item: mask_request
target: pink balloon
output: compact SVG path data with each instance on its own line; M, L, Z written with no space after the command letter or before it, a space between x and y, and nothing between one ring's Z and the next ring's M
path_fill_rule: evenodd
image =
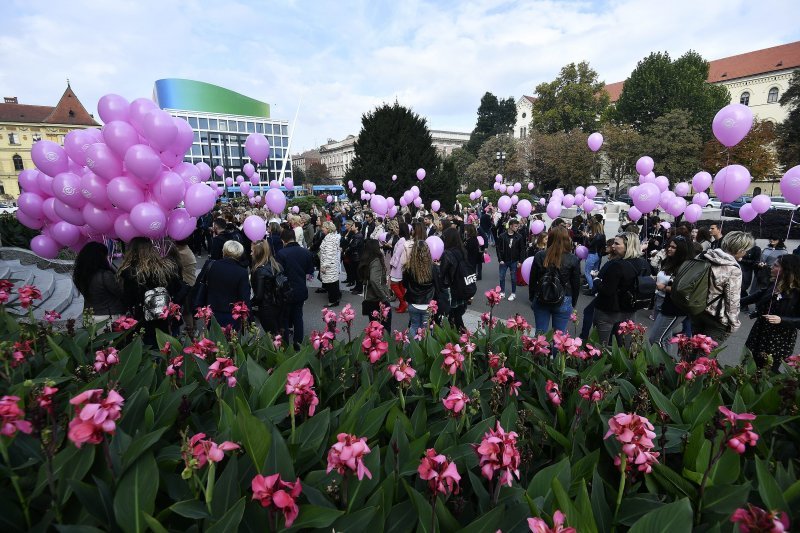
M294 185L293 178L289 177L284 179L284 184L283 182L284 187L288 190L292 190L294 189Z
M641 212L637 207L633 206L628 211L628 216L633 222L637 221L642 217L642 213Z
M712 129L715 136L720 143L727 147L732 147L739 143L748 133L752 127L754 118L752 110L748 106L738 103L734 103L726 106L719 110L715 116L712 123Z
M255 167L250 163L246 163L243 167L243 171L246 177L250 178L252 176L255 171Z
M107 124L112 121L127 121L129 116L129 110L130 104L125 98L116 94L108 94L101 97L98 102L98 113L103 122Z
M253 190L248 190L246 194L248 197L249 198L253 199L255 195L255 191Z
M39 256L48 259L52 259L57 257L60 247L51 237L44 235L37 235L31 241L31 250Z
M428 246L433 260L438 261L441 257L444 250L444 244L441 238L437 236L430 236L425 240Z
M575 197L571 194L566 194L562 199L562 203L563 207L570 208L575 204Z
M587 247L582 245L580 245L576 247L575 251L575 255L580 259L586 259L588 256L588 252L589 252Z
M130 242L134 237L142 236L131 222L129 214L125 213L118 216L114 223L114 230L118 237L125 242Z
M62 219L55 211L55 203L56 199L51 197L43 200L42 207L42 211L45 218L50 222L56 222Z
M660 205L665 208L668 206L670 201L676 197L676 194L671 191L667 190L660 193Z
M300 212L299 206L294 206L291 208L291 212L296 214Z
M154 239L163 237L166 231L166 216L162 208L156 204L148 202L143 202L133 207L130 213L130 220L134 227L144 236Z
M173 171L180 175L187 184L197 184L202 183L201 177L201 173L197 166L190 163L183 162L176 165L173 169Z
M441 205L439 201L437 200L433 200L431 203L431 210L434 212L438 212L440 208Z
M232 177L229 177L225 178L225 184L227 187L231 187L233 185L234 181Z
M41 218L32 217L20 209L18 209L14 214L19 222L23 225L31 229L37 230L40 229L44 226L45 221Z
M136 183L134 179L128 176L121 176L111 180L108 184L107 189L108 198L113 205L123 210L128 212L132 210L134 206L144 201L144 192Z
M758 214L762 214L766 212L770 209L771 205L771 201L770 197L764 194L761 194L754 196L750 203L754 211Z
M206 163L201 161L195 165L198 170L200 174L200 178L203 183L209 180L212 174L212 170L210 166Z
M681 197L674 197L670 202L668 212L672 215L676 217L681 215L687 207L687 203L685 199Z
M603 137L600 133L596 132L590 135L587 140L588 146L592 152L597 152L602 145L603 141Z
M520 191L522 187L521 183L517 182L514 185L514 192L518 192Z
M70 246L76 244L80 238L80 231L78 227L62 220L53 225L51 232L52 237L55 241L63 246Z
M744 204L739 210L739 217L745 222L749 222L753 220L758 214L755 210L751 204Z
M590 199L586 199L583 204L583 208L586 213L591 213L595 208L596 207L594 201Z
M178 130L173 120L173 117L163 110L156 109L144 116L143 123L144 133L153 147L159 151L167 149L176 138L178 134Z
M186 188L183 179L176 173L170 171L160 172L160 176L152 188L152 195L162 208L168 211L174 208L180 203L184 196Z
M413 204L418 208L420 208L423 204L422 205L422 200L420 197L416 197L415 199L414 197Z
M236 179L236 183L240 185L244 182L244 177L241 175L237 175Z
M326 202L328 203L332 203L333 201L333 196L331 195L327 195L326 198Z
M675 185L674 191L677 196L687 196L690 192L690 185L685 182L680 182Z
M789 169L780 180L780 188L783 195L788 201L796 205L800 205L800 165L798 165Z
M531 233L535 235L537 235L543 231L545 226L543 221L537 219L532 222L530 228Z
M697 205L702 208L708 204L709 200L708 195L704 192L698 192L693 196L692 203Z
M72 161L81 166L85 165L86 161L86 157L85 152L89 145L93 143L92 137L85 132L85 130L71 130L64 136L64 149Z
M706 190L711 185L712 181L712 177L709 172L703 171L696 173L692 180L692 186L696 192L702 192Z
M632 198L635 206L640 214L643 213L649 212L656 208L660 200L660 190L654 183L646 183L636 188L635 194Z
M575 195L574 203L575 204L573 205L580 206L584 203L585 199L584 195L579 193Z
M396 181L397 179L397 175L392 175L392 181Z
M31 149L31 156L36 167L44 173L53 176L63 172L67 172L69 168L69 159L67 154L61 146L54 142L46 140L41 140L34 143Z
M92 172L88 172L81 177L81 194L87 201L100 208L106 208L112 206L108 197L107 188L108 182L107 182Z
M381 216L385 216L388 210L387 200L381 195L373 195L370 200L370 206L373 211L377 214Z
M527 186L528 190L531 191L534 189L534 184L532 183L528 183Z
M86 151L86 166L96 174L105 179L109 180L122 174L123 168L120 160L105 143L93 143Z
M498 183L502 182L503 178L504 177L500 174L497 174L495 177L495 182Z
M30 192L23 192L17 200L17 204L20 211L24 213L28 216L34 219L40 219L44 216L43 211L43 200L40 195Z
M286 205L286 198L284 193L279 189L272 188L265 194L265 203L269 210L275 213L281 213L284 209Z
M539 204L543 206L547 203L546 202L544 198L540 198L539 200Z
M270 145L268 140L264 135L257 133L253 133L247 136L245 143L245 151L249 158L259 164L264 164L269 156Z
M81 210L70 206L57 199L55 199L53 206L56 214L59 220L62 220L76 226L83 226L85 223Z
M505 213L509 211L512 206L512 199L506 195L502 195L498 200L498 208L501 213Z
M19 186L23 191L40 194L42 191L38 183L38 179L39 171L35 169L28 169L20 172L18 179Z
M512 203L512 205L517 205L518 201L519 203L519 198L516 194L511 197Z
M250 193L251 191L251 184L248 182L244 182L240 184L240 189L242 193L246 195Z
M661 192L665 191L669 189L669 179L665 176L659 176L655 178L655 183Z
M527 218L530 214L532 210L532 205L530 201L526 199L522 199L517 204L517 211L519 215L524 218Z
M132 173L144 183L148 184L154 182L158 177L161 169L162 163L158 153L149 146L137 144L130 147L125 154L124 161L127 170Z
M388 217L393 218L397 215L398 210L398 206L394 206L390 208L387 215Z
M526 258L523 262L521 266L521 274L526 283L530 285L530 275L534 260L533 256Z
M158 110L158 106L152 100L145 98L137 98L129 105L128 114L128 120L140 134L144 134L144 119L150 112Z
M589 199L593 199L596 197L597 193L598 192L596 187L592 185L593 186L588 186L585 191L585 197Z
M129 123L121 121L112 121L104 125L102 129L103 140L116 156L123 158L130 147L138 144L139 140L138 134L134 128ZM71 155L74 160L78 161L75 157ZM85 164L85 154L83 161Z
M426 177L426 173L425 169L421 168L419 168L416 172L416 176L418 180L422 180Z
M259 174L255 173L250 177L250 183L253 185L258 185L260 182L260 178Z
M216 201L216 195L212 189L205 183L197 183L190 186L186 192L184 200L185 208L189 215L195 217L200 216L212 210Z
M546 212L549 217L553 219L558 217L561 213L562 207L560 203L552 202L547 205Z
M714 179L714 191L717 197L723 202L731 202L746 192L750 184L751 179L749 171L744 167L740 165L729 165L720 170L716 175Z
M194 138L194 133L192 128L186 120L173 117L173 123L177 129L177 134L175 139L166 151L173 152L180 155L181 159L192 146Z
M222 177L224 173L224 171L223 167L218 165L214 168L214 172L218 177Z
M52 183L53 195L66 204L79 209L85 205L86 200L81 193L81 177L69 172L64 172L55 176Z
M262 218L256 215L249 215L244 221L243 226L243 230L246 236L253 242L263 240L267 230L266 221Z
M101 234L105 234L113 228L115 218L113 217L111 212L97 207L90 203L88 203L83 207L82 212L86 224L88 225Z
M183 155L172 150L173 149L169 149L159 153L159 157L162 163L167 167L171 169L180 163L183 159Z
M637 172L641 175L646 175L652 171L654 167L654 162L652 158L648 156L642 156L637 160L636 164L636 168Z

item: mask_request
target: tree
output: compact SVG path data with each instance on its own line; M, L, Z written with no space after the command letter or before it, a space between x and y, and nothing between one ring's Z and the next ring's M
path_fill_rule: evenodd
M796 70L791 78L788 90L782 95L779 101L780 105L788 108L789 113L787 117L777 128L777 154L780 163L786 170L800 163L800 70Z
M490 92L486 92L482 98L478 110L478 117L476 125L465 148L476 155L481 147L488 138L501 134L507 134L513 131L516 120L516 104L514 98L499 99Z
M700 132L700 128L692 124L692 114L688 111L679 109L671 111L657 118L646 129L643 136L644 142L644 152L652 157L655 162L654 173L667 176L671 183L688 180L700 169L700 158L702 147L702 138Z
M304 171L293 163L292 166L292 171L293 183L296 185L301 185L307 182L307 176L305 171Z
M367 179L375 182L378 187L378 194L399 199L403 192L415 184L419 185L426 203L436 198L430 198L423 193L428 189L435 188L439 166L439 158L433 145L431 135L425 119L396 102L392 105L385 104L362 116L362 127L354 147L355 155L343 180L360 184ZM417 180L416 170L423 167L428 175L422 183ZM396 182L391 180L392 175L398 175Z
M655 52L639 62L634 70L624 84L622 92L616 104L616 115L618 120L631 124L640 132L644 132L658 118L676 109L684 109L690 112L693 126L698 127L704 140L711 138L711 123L716 112L730 102L730 95L725 87L714 85L707 83L709 64L695 51L690 51L673 62L668 53Z
M579 129L575 129L569 132L561 132L550 134L537 134L526 140L528 144L524 152L535 184L539 193L545 193L557 188L571 189L579 185L585 185L591 181L595 181L593 177L598 167L598 157L586 147L586 133Z
M608 92L603 91L604 84L598 80L597 72L592 69L586 61L577 64L571 63L562 68L558 77L551 82L539 84L536 88L536 98L532 108L532 129L546 133L569 132L577 128L585 132L596 131L599 126L599 120L609 104Z
M499 135L490 138L482 145L474 162L467 168L466 175L468 188L472 190L480 188L485 190L493 186L495 176L500 173L504 176L506 182L522 181L525 177L524 170L524 162L520 158L520 152L518 148L518 143L513 137ZM505 157L502 161L497 159L497 152L503 153Z
M748 168L752 176L758 178L765 178L773 176L777 173L777 158L774 148L776 137L774 124L768 121L755 120L753 126L747 136L735 146L729 149L725 147L714 138L706 142L703 147L702 162L702 168L714 173L728 164L739 164Z
M604 169L609 180L615 184L613 193L615 197L619 195L621 185L628 180L634 180L637 176L635 165L637 160L644 153L642 136L629 124L607 124L603 129L604 140L602 153L605 161Z
M334 183L327 165L319 161L313 161L308 167L305 172L308 182L315 185L329 185Z

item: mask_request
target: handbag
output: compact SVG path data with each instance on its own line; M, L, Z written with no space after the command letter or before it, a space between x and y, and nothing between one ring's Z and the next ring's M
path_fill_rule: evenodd
M362 315L364 316L371 317L373 312L379 311L381 302L378 300L362 300Z
M213 265L214 260L209 260L204 266L195 284L196 290L193 304L195 309L205 306L207 302L208 290L207 277L212 265Z

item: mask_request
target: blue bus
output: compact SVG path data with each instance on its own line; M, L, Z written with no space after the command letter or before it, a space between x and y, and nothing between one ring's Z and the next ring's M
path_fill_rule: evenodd
M340 185L314 185L310 187L304 186L295 186L291 191L282 185L279 190L283 191L288 199L307 196L311 195L320 197L324 197L330 195L341 200L346 200L347 198L344 187ZM254 191L256 195L264 195L269 189L269 184L265 183L261 183L258 185L251 185L250 189ZM228 197L241 196L241 190L238 183L226 188L226 194ZM220 186L224 185L220 182Z

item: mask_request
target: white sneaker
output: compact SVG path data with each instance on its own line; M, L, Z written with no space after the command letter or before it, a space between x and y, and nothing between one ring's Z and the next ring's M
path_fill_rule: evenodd
M500 299L504 299L505 297L506 296L504 292L501 292L500 295Z
M512 301L515 300L516 296L513 292L508 298L508 301Z

